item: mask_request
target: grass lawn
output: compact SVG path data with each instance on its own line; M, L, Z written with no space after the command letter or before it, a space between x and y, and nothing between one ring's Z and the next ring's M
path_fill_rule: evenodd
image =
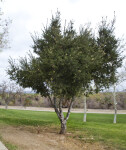
M70 117L67 124L67 132L71 132L72 133L71 138L76 138L83 141L88 142L96 142L98 141L103 143L107 148L105 149L113 149L126 150L126 115L124 114L117 115L117 124L113 124L113 115L111 114L87 114L87 122L83 124L83 114L81 113L71 113ZM55 126L54 131L56 127L56 129L60 129L60 124L58 119L55 113L53 112L43 112L35 111L15 110L10 110L0 109L0 126L4 126L8 125L11 126L40 126L44 126L48 127ZM11 143L6 146L10 147L13 147ZM12 149L16 149L14 148L9 148ZM2 141L2 136L1 139Z

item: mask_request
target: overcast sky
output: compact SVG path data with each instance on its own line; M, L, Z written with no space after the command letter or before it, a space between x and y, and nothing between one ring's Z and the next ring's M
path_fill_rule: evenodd
M61 13L62 24L63 23L64 23L66 18L67 22L71 21L69 20L74 20L75 28L78 29L80 25L83 25L88 22L91 22L93 28L97 27L98 22L100 22L102 17L108 16L108 21L112 19L114 15L114 11L115 11L116 17L116 35L121 38L123 34L125 39L126 39L126 19L125 21L126 13L126 0L5 0L1 3L0 4L5 18L9 18L13 21L12 22L9 28L9 44L10 48L5 50L1 53L0 54L0 82L3 80L7 80L8 77L6 76L5 69L7 68L8 64L8 59L10 56L17 59L21 56L25 56L28 51L31 50L32 40L30 34L36 32L41 33L41 29L42 29L44 24L45 26L48 18L48 23L50 20L53 13L54 15L57 10L58 9Z

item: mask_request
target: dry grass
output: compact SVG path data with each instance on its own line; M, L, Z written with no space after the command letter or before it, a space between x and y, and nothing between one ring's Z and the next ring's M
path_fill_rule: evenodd
M72 137L71 133L69 133L65 135L59 135L57 131L53 132L55 131L51 128L50 129L37 127L25 127L27 126L17 127L7 126L5 131L5 127L2 128L1 127L0 132L2 136L5 141L11 143L19 148L17 149L20 150L93 150L104 150L104 147L99 143L93 142L87 143L83 141L78 140L73 138ZM38 131L39 129L39 133L38 135Z

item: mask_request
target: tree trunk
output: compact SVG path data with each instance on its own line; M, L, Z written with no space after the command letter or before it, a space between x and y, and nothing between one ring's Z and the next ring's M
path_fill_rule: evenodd
M8 109L8 104L5 104L5 109Z
M87 107L86 100L86 96L84 94L84 115L83 122L86 122L87 112Z
M65 134L67 128L65 119L64 121L61 121L61 127L60 134Z
M114 85L113 100L114 98L114 118L113 123L116 123L117 113L117 106L116 95L116 91L115 90L116 86Z
M67 126L66 123L67 125L67 121L69 117L73 102L74 98L72 99L69 106L68 111L66 115L66 116L65 118L62 110L62 103L63 99L60 99L59 103L58 107L59 105L59 110L56 104L56 99L54 96L53 100L54 102L53 106L58 117L60 121L61 125L61 129L59 133L61 134L65 134Z

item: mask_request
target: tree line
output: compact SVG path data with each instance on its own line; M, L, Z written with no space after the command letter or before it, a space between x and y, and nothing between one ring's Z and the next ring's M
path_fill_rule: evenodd
M7 82L3 81L5 82L0 83L0 105L5 106L6 110L8 107L9 106L21 106L25 108L29 106L32 107L52 107L51 103L44 97L43 97L39 94L29 92L29 93L27 92L22 88L11 82ZM108 91L106 92L102 92L95 94L90 95L88 96L86 101L87 111L88 113L88 109L109 109L113 110L114 108L113 93ZM116 92L117 108L119 110L125 110L126 108L126 95L125 91L121 91L123 92ZM75 97L75 100L72 107L75 108L79 108L83 109L84 107L84 100L83 96L78 96L80 97ZM63 108L67 108L69 101L68 102L67 100L63 102ZM9 100L6 100L7 99ZM114 114L114 111L113 112Z

